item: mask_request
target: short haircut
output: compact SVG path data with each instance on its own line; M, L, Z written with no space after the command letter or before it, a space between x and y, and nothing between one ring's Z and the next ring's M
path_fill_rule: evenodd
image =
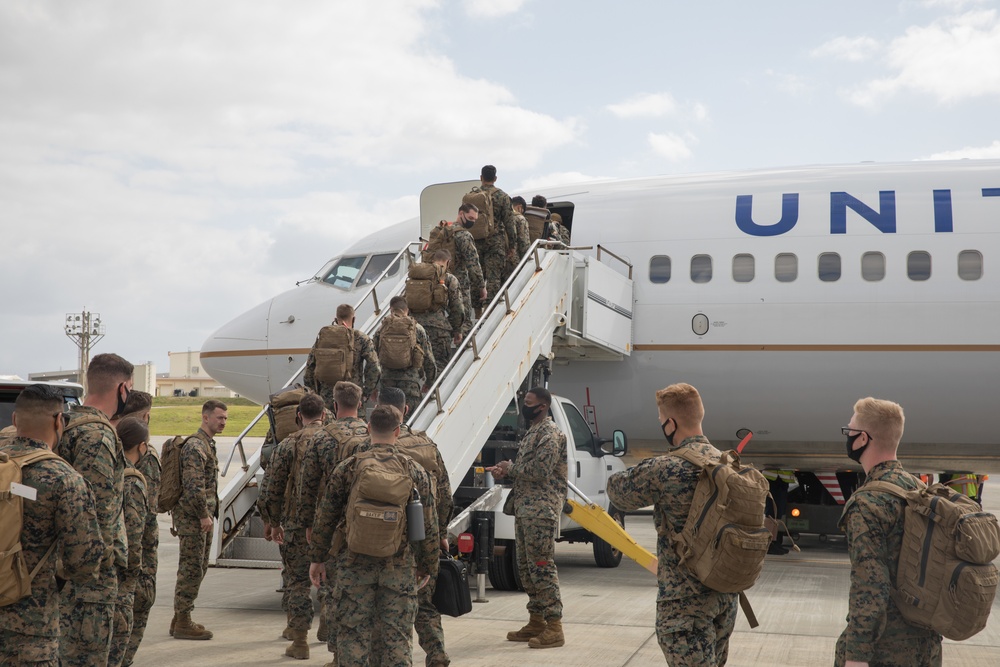
M396 387L382 386L378 394L378 405L389 405L394 407L402 413L405 409L406 401L405 393L400 389Z
M346 304L340 304L336 310L336 319L341 322L347 322L355 317L355 311L352 305Z
M894 451L898 445L903 435L905 419L903 409L898 403L871 397L866 397L857 401L854 406L858 428L869 433L876 448L888 451Z
M356 384L348 381L338 381L334 387L334 399L338 405L347 408L355 408L360 405L362 394L362 388Z
M228 407L222 402L216 399L210 399L203 404L202 409L202 415L212 414L217 409L221 409L228 412Z
M701 423L704 417L704 407L699 393L695 387L685 383L676 383L656 392L656 401L667 417L675 420L679 426L694 427Z
M537 386L528 390L525 394L532 394L541 402L549 406L552 404L552 397L550 392L543 387Z
M122 411L122 416L133 415L151 409L152 405L152 395L147 392L139 390L132 390L126 400L125 405Z
M562 222L562 216L559 214L554 212L550 214L551 219L561 224Z
M491 183L496 181L497 175L497 171L495 166L491 165L486 165L482 167L481 174L481 179L486 182Z
M301 399L298 405L298 410L303 418L311 420L319 418L323 415L325 408L325 404L323 400L318 394L312 393L305 396Z
M516 196L511 199L512 206L519 205L523 207L526 206L526 202L524 198L520 196Z
M134 365L115 353L103 353L97 355L91 360L86 373L86 377L89 391L98 395L106 394L116 389L117 385L126 382L133 377Z
M408 305L404 296L395 296L390 301L390 309L393 313L400 314L408 311Z
M532 199L532 205L538 207L547 207L547 200L545 196L539 195L535 195Z
M477 206L471 203L462 203L458 210L461 213L466 213L473 212L479 213L479 210Z
M398 409L390 405L381 405L373 408L369 422L372 434L385 435L392 433L398 427L402 425L402 414Z
M64 397L54 386L42 384L33 384L23 388L16 398L14 405L14 411L21 417L35 418L42 417L50 417L57 413L63 411Z
M144 442L148 443L149 435L149 430L145 423L133 415L125 417L118 423L116 429L125 451L130 451Z
M445 249L439 249L432 254L431 259L432 262L447 261L451 261L452 257L450 252Z

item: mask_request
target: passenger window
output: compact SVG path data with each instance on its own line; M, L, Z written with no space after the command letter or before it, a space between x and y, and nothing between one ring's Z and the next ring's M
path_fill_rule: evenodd
M358 274L367 257L365 256L341 258L332 268L322 280L326 283L345 290L350 288Z
M971 250L964 250L959 253L958 260L958 275L963 280L978 280L982 277L983 269L983 260L982 255L979 251Z
M364 270L358 283L359 287L369 285L375 281L381 275L395 255L391 254L373 255ZM398 271L400 262L397 261L387 276L392 276Z
M708 255L701 254L693 256L691 260L691 280L695 283L708 283L712 278L712 258Z
M833 282L838 280L841 276L841 259L838 253L823 253L819 256L818 265L818 276L821 281L826 282Z
M755 278L755 260L753 255L749 254L738 254L733 257L733 267L732 265L733 279L736 282L745 283L750 282Z
M928 252L924 251L912 251L907 258L907 274L910 279L916 281L924 281L928 280L931 274L931 258Z
M775 278L780 282L792 282L797 279L797 258L795 254L789 253L781 253L775 256Z
M573 438L576 450L593 453L594 449L593 434L589 425L574 405L566 403L562 403Z
M671 275L671 257L663 255L657 255L650 258L649 276L650 282L659 284L669 282Z
M885 256L879 252L865 252L862 257L861 264L862 276L864 280L873 282L882 280L885 276L886 267Z

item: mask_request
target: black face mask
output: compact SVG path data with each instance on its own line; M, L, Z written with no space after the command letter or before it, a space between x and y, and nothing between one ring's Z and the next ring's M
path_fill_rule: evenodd
M463 217L462 221L461 222L462 226L466 229L468 229L472 228L475 224L475 222Z
M531 423L540 413L543 408L541 404L533 406L521 405L521 413L527 423Z
M860 459L870 443L870 442L857 449L853 449L853 446L857 438L861 436L862 430L857 433L846 437L847 456L854 461L860 463Z
M117 392L117 396L118 402L116 412L112 417L119 417L123 412L126 406L127 399L131 392L123 382L119 386L119 391ZM124 400L121 396L120 389L124 387L125 389L125 397Z
M670 417L661 424L661 431L670 446L673 447L674 445L674 436L676 432L676 422L674 432L668 434L664 431L666 426L670 421Z

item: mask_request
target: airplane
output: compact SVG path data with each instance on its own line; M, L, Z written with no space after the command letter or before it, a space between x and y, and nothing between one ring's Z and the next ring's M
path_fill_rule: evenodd
M554 359L549 389L586 406L596 426L627 424L631 451L654 455L667 449L655 412L654 391L677 381L697 386L706 405L705 434L721 449L734 447L748 430L754 434L743 457L761 467L807 471L859 471L847 457L840 427L849 423L855 400L868 395L900 402L907 416L900 458L909 471L1000 473L1000 450L990 422L1000 390L1000 274L991 263L1000 256L1000 159L783 168L578 183L540 190L571 231L573 247L594 255L597 246L629 262L634 284L632 351L622 361L576 361L562 353ZM463 183L428 187L424 193L436 196L438 217L423 214L369 235L330 260L312 279L266 301L221 327L207 339L200 354L207 372L231 389L262 403L303 363L320 327L329 323L338 304L355 302L405 243L424 237L439 218L455 218Z

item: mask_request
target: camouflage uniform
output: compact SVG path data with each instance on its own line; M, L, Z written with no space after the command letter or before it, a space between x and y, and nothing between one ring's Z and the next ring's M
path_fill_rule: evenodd
M74 467L84 478L93 494L102 539L112 554L103 561L96 578L84 582L67 584L61 593L60 624L60 659L63 665L107 665L118 589L118 573L127 566L127 550L123 508L123 474L125 466L124 453L116 432L106 421L73 425L84 418L107 418L100 410L87 406L73 406L73 418L63 435L56 452Z
M903 538L905 501L887 493L854 493L846 504L840 523L846 534L852 568L847 626L837 641L834 665L841 666L848 660L867 662L873 666L938 666L942 664L941 635L931 630L920 628L907 624L889 594L897 573L897 565ZM869 471L865 481L886 481L909 491L918 487L914 478L905 472L897 460L881 462Z
M122 665L128 650L133 626L133 612L135 593L143 562L143 540L147 517L150 513L145 479L127 474L124 479L124 513L128 546L128 563L119 581L115 620L116 625L109 655L109 665ZM127 469L136 470L131 463L126 462Z
M298 489L305 460L304 453L311 439L323 425L317 422L309 424L281 442L272 456L270 464L264 476L268 483L263 486L257 503L265 522L272 526L280 525L284 530L284 544L279 545L283 563L283 586L282 607L289 615L288 626L295 630L309 631L313 616L306 535L306 526L297 522ZM298 471L293 470L296 463L296 448L303 452L298 462L300 466Z
M444 279L448 294L448 302L438 310L421 313L415 313L411 316L423 327L429 338L433 352L437 375L442 372L450 359L453 336L462 332L465 315L461 288L456 276L446 272Z
M147 451L135 466L143 475L146 481L146 495L149 511L147 515L142 536L142 565L135 588L133 612L133 624L128 647L123 663L126 667L132 664L135 654L144 635L149 613L156 596L156 575L158 567L158 544L159 530L157 518L158 497L161 478L161 466L158 454L154 446L148 445Z
M26 665L55 666L59 664L60 604L55 575L56 559L61 559L65 576L71 581L82 585L91 580L106 555L96 511L94 498L83 477L62 460L40 460L22 469L22 483L37 490L36 500L23 502L23 526L20 538L26 567L29 571L37 565L53 543L59 540L59 545L40 568L31 585L31 595L15 603L0 607L0 665ZM2 450L15 455L50 449L45 443L22 437L14 437L3 442ZM104 628L105 642L109 639Z
M516 255L512 257L509 263L508 274L513 272L517 265L526 254L531 244L529 229L526 218L521 214L515 213L513 214L516 233Z
M218 518L218 476L219 472L215 441L203 430L199 428L198 432L186 441L180 452L181 486L181 496L173 513L174 528L179 537L180 547L174 599L174 610L176 614L191 613L203 579L206 574L213 533L201 531L200 520L204 518Z
M541 616L547 621L562 619L562 609L557 570L553 559L556 538L567 492L567 464L566 437L549 417L530 428L519 446L516 460L506 475L513 485L516 552L519 575L525 591L529 597L527 607L529 614Z
M432 579L417 594L418 606L415 623L415 627L421 648L426 652L426 666L445 667L450 664L450 659L445 649L441 616L433 602L433 597L436 586L436 579ZM408 447L424 444L434 445L435 460L433 477L436 506L439 538L445 538L448 534L447 530L454 508L454 503L448 472L438 448L423 431L414 431L405 425L401 425L401 432L396 444L401 453L406 454ZM359 453L370 449L374 446L369 442L358 445L355 451ZM375 633L375 640L381 635L378 628Z
M570 245L570 234L568 228L567 228L559 222L555 220L550 220L550 239L560 241L567 246Z
M629 511L654 505L654 521L657 529L658 585L656 628L659 644L669 664L695 666L724 665L728 657L729 639L736 621L738 594L720 593L707 588L693 575L678 565L679 560L670 539L682 530L688 516L701 469L677 456L666 455L647 459L626 471L614 474L608 479L607 490L610 501L619 509ZM683 447L718 460L720 453L702 434L687 439L668 451L675 452Z
M480 189L492 197L494 225L493 234L485 239L477 240L476 243L488 292L489 298L493 298L499 291L500 286L504 283L509 275L507 260L508 252L517 248L517 231L515 226L513 210L509 196L502 190L491 184L483 184Z
M422 398L424 386L429 386L435 380L437 372L434 353L427 334L423 327L417 322L416 327L416 343L422 349L424 356L422 368L394 369L383 369L381 381L383 386L399 388L405 393L410 415L414 413ZM378 349L381 331L381 327L373 338L376 349Z
M355 349L354 353L355 357L351 381L363 387L362 403L359 407L359 414L364 415L364 399L371 396L376 392L382 371L378 358L377 352L371 338L358 329L354 329ZM320 382L315 378L316 360L313 352L315 343L308 357L304 377L304 385L313 390L322 397L327 408L333 412L334 406L333 387Z
M405 540L393 557L381 558L352 553L345 545L333 556L334 566L340 573L337 585L337 606L339 613L337 628L337 659L339 667L368 667L370 653L379 657L370 664L392 667L412 665L412 635L417 606L416 576L428 573L433 581L438 572L438 524L430 478L418 463L407 457L413 482L424 503L425 539L415 546ZM310 556L311 562L319 563L327 561L335 533L345 520L348 497L354 483L356 457L349 457L335 469L329 480L314 523ZM378 626L381 634L373 647L373 631ZM383 445L378 449L395 450L393 446Z
M462 293L465 318L461 331L463 338L468 334L475 319L473 304L473 293L478 303L480 293L485 284L479 256L475 241L470 232L450 222L455 229L454 235L455 241L455 253L451 265L451 272L458 280Z

